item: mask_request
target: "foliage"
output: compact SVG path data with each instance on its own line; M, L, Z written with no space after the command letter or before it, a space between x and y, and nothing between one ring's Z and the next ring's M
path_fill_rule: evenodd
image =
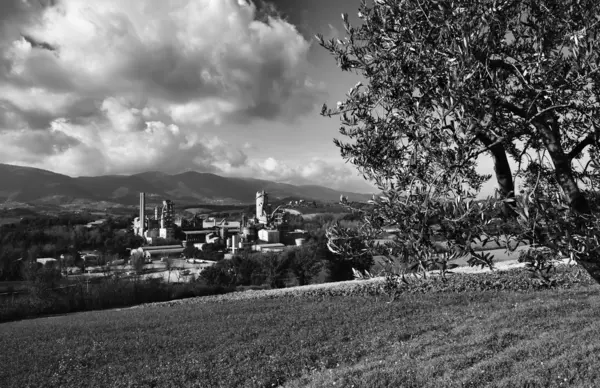
M288 259L282 255L272 252L270 252L260 258L266 282L272 288L281 288L285 287L289 271L289 265L290 263Z
M264 283L266 279L266 276L264 272L260 257L256 255L253 255L247 252L242 252L242 254L234 256L231 260L231 266L235 279L235 285L260 285Z
M369 270L373 263L372 256L372 252L364 241L374 238L370 231L362 225L359 229L341 226L339 221L329 227L326 231L327 243L327 247L334 255L327 264L330 274L330 281L337 281L350 280L354 278L354 270L362 273Z
M41 316L49 314L63 314L75 312L129 306L145 303L192 297L212 295L231 292L232 289L219 286L207 285L202 282L196 282L177 284L166 284L156 279L130 281L125 279L113 278L88 283L82 282L75 282L59 287L55 285L52 289L46 285L42 292L32 292L16 295L14 300L5 298L0 301L0 322Z
M364 1L358 14L363 24L354 28L343 14L347 38L327 41L318 36L321 45L333 55L343 71L355 71L368 81L368 86L358 83L334 109L323 106L322 115L338 115L343 123L340 132L348 141L334 140L344 158L352 163L369 179L375 181L384 194L372 200L373 209L354 209L364 219L360 234L371 241L384 226L392 225L400 231L395 243L378 250L395 260L425 263L434 261L443 262L470 252L473 265L492 266L491 257L473 252L472 244L502 237L507 245L510 240L541 244L551 249L554 254L570 255L600 282L599 224L594 198L599 185L598 128L600 73L600 22L600 4L592 0L558 2L551 0L488 0L476 2L462 0L418 1L377 0L369 7ZM478 172L477 165L482 154L491 155L499 189L497 195L485 201L474 201L487 176ZM497 218L514 227L513 236L492 235L490 226ZM441 258L432 243L436 238L449 241L449 254ZM336 252L353 254L353 247L342 244ZM332 234L345 239L344 231L331 228ZM521 190L514 189L517 178L522 186Z
M237 255L229 260L222 260L201 272L201 276L210 284L226 286L236 285L237 286L258 286L266 284L273 288L277 288L284 287L288 279L289 266L287 258L281 255L275 253L261 254L250 254L244 251L241 255Z
M26 261L22 267L22 276L26 281L28 292L33 295L39 296L43 296L50 290L57 286L61 278L60 268L50 263L43 265L34 261Z
M312 279L318 275L322 268L322 262L317 255L317 247L313 244L311 245L306 245L297 249L288 251L286 258L288 262L290 272L295 276L300 286L309 284Z
M186 245L182 253L183 256L187 258L196 258L200 249L197 248L193 245Z
M142 240L129 231L125 230L130 224L129 219L121 218L108 218L104 224L98 227L88 229L83 225L93 220L89 217L79 214L62 214L55 217L44 216L28 217L17 223L0 225L0 280L14 280L21 279L20 258L34 260L41 257L48 257L59 258L63 254L66 260L63 264L70 266L79 264L83 265L77 252L83 250L97 250L101 257L113 256L124 257L128 256L127 248L136 248L142 245Z
M143 252L142 252L135 250L131 255L129 259L132 267L137 275L139 275L143 273L144 266L146 259Z
M228 260L223 260L203 270L200 275L209 285L222 286L234 286L236 282L235 273L234 275L233 269L232 262Z
M347 264L351 262L338 259L327 250L325 239L315 239L301 247L288 249L283 252L255 253L244 251L227 260L222 260L216 264L204 270L200 275L210 284L245 286L257 286L268 285L272 288L278 288L297 285L305 285L314 281L324 268L330 269L329 280L352 280L352 267ZM355 263L361 269L365 267ZM371 264L366 262L365 266Z
M173 261L173 259L169 257L167 257L162 260L161 260L164 264L165 271L167 271L168 272L167 283L170 283L171 277L171 273L174 268Z
M593 286L595 282L586 271L577 266L567 266L561 265L554 268L554 278L552 283L532 282L530 272L520 268L503 271L468 274L464 273L457 273L444 280L439 275L416 278L407 275L404 282L391 286L387 283L387 279L373 279L357 282L343 282L332 284L321 284L310 287L297 287L277 290L277 293L264 291L256 291L252 293L242 293L236 292L226 295L209 297L197 303L207 303L211 301L220 301L232 299L247 300L254 300L263 297L275 298L304 297L312 297L319 298L335 296L347 297L354 296L380 296L389 301L397 300L399 296L410 294L457 294L488 291L499 292L514 292L531 293L551 289L560 290Z
M551 286L555 284L556 280L552 278L552 273L556 271L557 258L553 255L551 251L547 249L529 249L520 253L519 262L523 262L526 263L526 268L530 273L535 282L545 285Z

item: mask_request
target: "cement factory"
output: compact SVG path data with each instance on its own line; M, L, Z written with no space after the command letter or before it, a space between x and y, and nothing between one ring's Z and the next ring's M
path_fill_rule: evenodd
M174 238L174 223L173 202L169 200L165 200L161 209L158 207L154 207L154 217L153 219L146 217L145 205L145 193L140 193L139 216L134 219L134 233L144 238L147 243L152 243L152 240L157 238L170 239Z
M242 249L262 252L271 251L282 251L285 246L303 244L307 234L304 230L291 230L286 219L286 213L280 206L272 210L268 200L268 195L264 190L256 193L256 206L255 214L249 217L243 214L239 221L218 220L214 218L201 219L201 223L193 223L196 227L192 230L182 229L186 237L182 244L183 248L192 245L201 250L214 247L224 247L225 252L225 258L231 257ZM151 244L155 239L160 238L169 240L174 238L176 226L181 227L183 219L175 220L173 202L169 200L163 200L162 207L154 207L154 217L147 216L145 193L140 193L139 216L134 219L133 228L135 234L143 237L147 244ZM182 247L172 246L167 246L169 253L177 253L174 251L183 251ZM157 247L140 248L140 249L158 253Z

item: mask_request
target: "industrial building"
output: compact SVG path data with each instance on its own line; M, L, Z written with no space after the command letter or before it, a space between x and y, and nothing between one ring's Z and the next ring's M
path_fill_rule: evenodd
M256 251L280 251L287 245L302 245L306 237L306 232L301 230L289 230L284 211L279 207L272 211L268 199L268 194L264 190L256 193L256 214L250 217L243 214L240 221L219 220L215 218L201 219L195 218L193 224L199 229L191 230L183 230L185 238L181 246L155 247L145 247L141 248L146 256L158 255L168 253L181 253L185 246L192 245L200 249L204 248L208 244L222 246L225 250L234 254L241 249L250 249ZM146 202L145 193L140 193L139 216L135 218L133 227L136 234L143 237L149 245L158 238L173 239L176 225L183 225L185 221L180 218L176 220L174 214L174 203L169 200L164 200L161 206L154 207L153 216L146 216Z
M273 243L280 243L280 232L281 231L277 230L262 229L258 231L258 235L259 239L265 242L270 244Z
M220 221L218 221L214 218L211 217L202 221L202 229L218 228L240 228L241 226L241 222L239 221L228 221L224 219Z
M192 231L183 231L186 237L186 241L185 239L186 244L205 243L206 241L206 236L213 232L210 230L194 230Z
M142 253L144 258L150 259L160 257L180 257L184 249L181 245L170 245L166 246L147 246L138 248L130 253L138 252Z
M40 264L45 265L49 263L50 263L54 264L58 262L57 259L49 257L47 258L38 258L37 257L36 262Z
M235 221L217 220L213 218L202 220L202 230L184 231L187 244L193 244L201 249L206 244L220 244L225 245L226 251L233 253L245 248L257 251L280 251L287 245L302 245L308 234L302 230L288 230L284 213L279 206L272 212L269 203L267 194L264 190L256 193L256 214L252 217L248 217L244 214L239 222Z
M252 246L252 247L254 251L263 252L282 252L285 247L285 245L280 243L269 243L265 244L257 244Z
M174 217L173 202L169 200L163 201L162 208L156 207L154 209L154 217L149 219L146 215L146 208L145 193L140 193L139 208L139 216L134 219L133 230L134 228L134 233L144 238L146 242L151 243L155 238L174 239Z

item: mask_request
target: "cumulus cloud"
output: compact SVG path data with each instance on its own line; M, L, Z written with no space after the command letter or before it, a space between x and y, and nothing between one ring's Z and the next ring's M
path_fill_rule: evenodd
M246 162L247 156L242 152L215 138L204 137L182 131L178 126L173 124L167 125L159 121L146 122L145 127L142 131L128 131L112 130L107 137L108 129L101 135L91 127L86 125L77 125L61 119L53 121L49 131L8 131L0 132L0 137L5 153L2 157L30 165L61 172L71 175L79 175L84 168L87 175L99 175L111 173L133 173L157 169L165 172L174 173L182 171L182 167L204 171L220 172L219 165L224 163L237 168Z
M243 0L219 0L135 1L107 0L96 2L73 0L42 1L4 0L0 6L0 83L0 161L38 166L73 175L90 175L104 173L127 173L150 169L171 172L186 169L200 169L206 171L225 171L238 168L248 162L244 151L221 141L203 130L206 126L257 119L289 119L312 110L321 97L322 87L314 84L306 74L309 44L292 25L270 12L258 11L253 3Z
M261 160L253 160L249 161L247 166L236 170L233 169L228 172L233 174L237 173L257 178L271 180L286 183L305 185L317 184L336 189L360 192L374 192L377 190L360 176L358 176L356 170L349 167L342 162L334 163L318 158L313 158L301 164L295 164L287 163L271 157Z

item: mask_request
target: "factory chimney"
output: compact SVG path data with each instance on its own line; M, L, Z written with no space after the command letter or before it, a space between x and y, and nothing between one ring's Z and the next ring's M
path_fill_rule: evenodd
M268 222L267 218L266 211L268 204L268 194L263 190L256 193L256 216L255 216L259 223L265 224Z
M144 237L145 221L145 193L141 191L140 196L140 206L139 210L140 230L140 236Z

